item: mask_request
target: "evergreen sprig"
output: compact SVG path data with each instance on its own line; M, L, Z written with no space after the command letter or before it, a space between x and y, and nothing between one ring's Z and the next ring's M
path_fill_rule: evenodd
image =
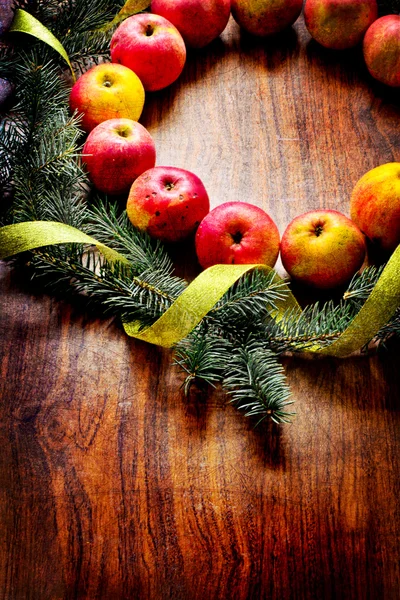
M290 391L286 381L283 367L278 361L276 354L270 350L250 345L246 347L239 347L230 359L229 369L221 384L231 397L232 402L249 417L254 417L258 419L257 424L269 417L278 424L289 422L294 413L287 411L287 406L292 404Z

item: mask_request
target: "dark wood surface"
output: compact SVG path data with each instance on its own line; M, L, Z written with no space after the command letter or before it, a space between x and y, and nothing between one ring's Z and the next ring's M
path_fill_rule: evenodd
M0 447L1 534L0 539L0 596L1 600L122 599L211 599L306 598L399 599L399 416L400 382L398 349L379 356L316 360L285 360L297 415L292 425L278 428L267 424L257 429L231 406L219 390L185 400L180 389L181 377L171 366L171 353L127 338L117 322L96 319L77 302L61 302L32 287L22 272L0 264ZM349 212L349 195L358 178L376 165L400 159L400 95L371 81L358 50L338 53L325 51L309 40L301 19L293 29L276 39L258 42L243 35L232 21L221 38L206 49L190 55L182 78L171 88L148 97L142 121L156 139L159 164L169 164L195 171L207 186L213 207L227 200L242 200L263 206L277 222L281 232L292 218L307 210L323 207Z

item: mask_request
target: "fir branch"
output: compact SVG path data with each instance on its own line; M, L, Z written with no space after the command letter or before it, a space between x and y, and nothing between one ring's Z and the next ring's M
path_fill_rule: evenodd
M83 33L97 29L103 26L114 17L123 5L123 0L91 0L89 3L83 0L40 0L18 0L17 5L26 10L52 31L53 34L63 43L70 32Z
M33 277L42 279L44 284L58 294L64 296L73 292L83 294L94 304L102 308L104 313L122 318L124 321L139 320L142 326L148 326L161 316L171 304L175 298L170 296L159 287L160 281L152 272L146 276L136 277L130 266L120 263L109 263L93 249L86 249L79 245L68 244L61 246L53 246L43 249L34 252L29 264L33 269Z
M186 338L177 344L175 351L173 364L181 368L186 375L182 386L187 397L193 384L206 383L215 387L215 383L221 381L225 370L230 359L232 347L227 340L220 338L207 335L204 323L199 326Z
M231 397L231 401L236 405L238 409L244 411L246 417L257 417L259 423L268 417L277 423L288 423L294 413L287 412L286 407L291 404L290 391L287 385L283 368L278 361L276 356L272 351L255 346L250 346L238 348L231 358L222 385Z
M395 337L400 338L400 308L398 308L393 317L379 332L376 339L380 344L384 346L389 339L390 338Z
M319 302L307 307L300 313L293 309L286 312L280 321L272 320L266 324L264 334L270 347L276 352L281 354L287 351L303 352L315 345L323 346L330 345L350 324L357 312L351 304L342 302L337 305L330 301L320 306Z
M385 266L383 265L379 267L371 266L366 268L359 274L357 273L352 279L343 297L344 300L355 304L358 310L359 310L371 293Z
M164 247L161 243L150 238L147 233L140 232L130 223L125 210L121 212L116 202L112 202L98 194L92 202L90 208L86 208L86 216L85 231L103 243L111 247L126 257L138 273L148 270L159 271L171 276L173 269L173 264ZM186 286L186 282L180 280L182 292Z
M210 321L213 325L221 327L227 323L232 324L238 322L253 320L256 314L257 320L261 320L272 312L277 309L277 304L285 299L288 294L286 284L281 280L277 280L274 270L267 273L262 270L254 270L254 271L241 277L236 284L229 289L211 311L207 314L207 321Z

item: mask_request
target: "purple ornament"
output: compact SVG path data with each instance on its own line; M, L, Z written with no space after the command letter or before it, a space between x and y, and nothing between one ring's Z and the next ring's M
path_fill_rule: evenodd
M14 87L12 83L6 79L0 78L0 111L7 108L8 102L11 100L14 89Z
M14 0L0 0L0 36L7 32L10 27L14 17Z

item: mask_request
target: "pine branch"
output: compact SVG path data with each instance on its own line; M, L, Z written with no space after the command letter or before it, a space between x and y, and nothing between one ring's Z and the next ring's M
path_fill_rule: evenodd
M278 361L276 356L272 351L249 345L237 349L231 358L222 385L231 397L231 402L235 404L239 410L244 411L246 417L258 417L257 425L266 418L270 418L277 423L288 423L294 413L287 412L286 407L291 404L289 387L287 385L283 368Z
M385 266L384 264L378 268L374 266L368 267L363 270L361 274L356 274L352 279L343 297L345 301L353 303L356 307L359 310L371 293Z
M83 33L97 29L109 22L120 9L125 2L122 0L91 0L89 3L83 0L35 0L17 0L17 6L26 10L52 31L55 36L63 43L65 43L65 38L72 32Z
M163 245L158 241L153 240L146 233L140 232L131 225L125 210L121 211L116 202L112 202L98 194L94 199L90 207L86 209L85 231L103 243L110 246L128 259L138 273L147 270L161 271L171 276L174 267ZM180 279L182 292L187 283Z
M217 327L223 327L226 323L233 327L235 323L246 321L251 321L255 318L260 321L277 309L277 303L284 300L287 295L287 289L285 283L281 280L277 280L274 271L267 273L261 270L254 270L254 271L241 277L236 284L227 291L222 298L208 314L206 318L209 323Z
M186 374L185 379L182 385L186 396L188 395L193 384L205 383L214 386L218 382L222 380L224 372L230 359L232 348L228 341L217 337L207 336L204 323L199 326L188 336L177 345L175 352L173 364L179 367Z
M377 341L381 343L384 347L389 338L395 337L400 338L400 308L398 308L393 317L379 332L377 336Z
M259 340L250 336L247 340L238 346L223 338L214 336L203 323L184 340L177 345L174 362L185 374L183 388L187 396L193 384L206 383L213 386L218 382L222 382L222 386L231 397L231 402L245 412L245 416L258 417L257 425L266 418L270 418L277 423L289 422L293 413L287 412L286 408L290 403L290 391L285 379L283 367L278 363L276 354L269 349L263 347Z
M342 302L337 305L330 301L321 306L316 303L305 308L300 314L294 310L287 311L279 322L272 320L265 325L264 336L270 348L280 354L288 351L303 352L315 345L323 346L330 345L349 325L357 313L353 305Z
M130 266L120 263L109 263L100 256L95 250L85 249L80 245L51 246L34 252L29 264L33 271L33 277L42 279L44 285L59 295L64 297L72 292L82 294L89 299L91 303L103 309L104 314L120 317L124 321L139 320L143 327L150 325L165 312L175 298L171 297L159 287L160 282L153 273L146 276L136 277Z

